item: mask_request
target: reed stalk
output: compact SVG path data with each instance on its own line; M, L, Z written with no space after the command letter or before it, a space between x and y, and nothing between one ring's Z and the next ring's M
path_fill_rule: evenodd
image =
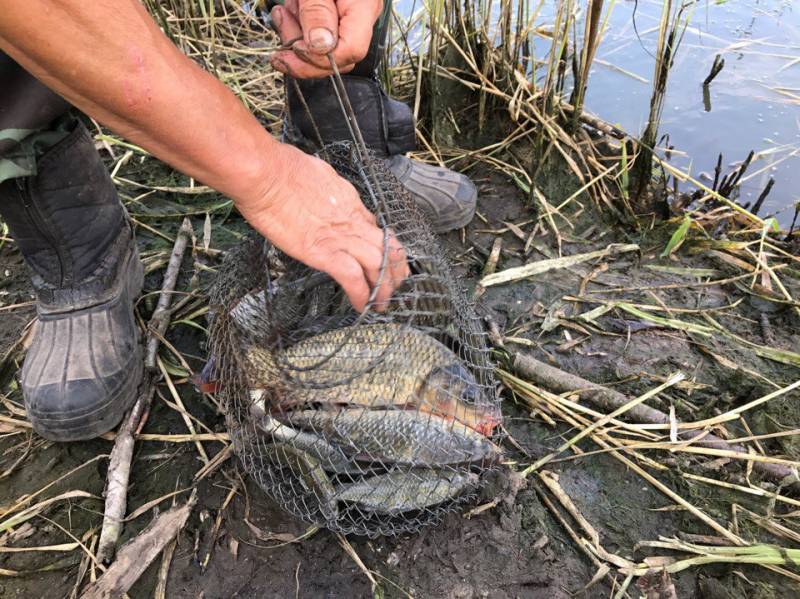
M639 152L633 167L637 187L636 192L637 197L644 193L652 178L654 155L667 89L668 80L678 48L682 41L691 16L691 9L694 5L694 0L664 0L659 25L653 81L648 120L644 130L641 135Z

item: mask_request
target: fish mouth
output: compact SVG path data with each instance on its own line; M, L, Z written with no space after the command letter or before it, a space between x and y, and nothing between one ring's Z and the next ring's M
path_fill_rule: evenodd
M414 405L410 404L404 409L430 414L446 420L456 422L479 433L489 439L494 433L494 429L502 423L502 416L498 413L486 413L481 419L476 422L472 421L468 418L460 417L447 410L441 410L425 405Z
M494 433L494 429L502 423L502 416L490 416L484 421L479 423L472 428L477 432L486 437L491 437Z

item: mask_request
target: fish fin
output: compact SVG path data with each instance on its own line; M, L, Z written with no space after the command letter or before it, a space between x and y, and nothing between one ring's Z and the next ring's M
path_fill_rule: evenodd
M203 367L201 371L194 374L190 377L190 381L198 392L203 393L215 393L221 390L222 386L220 382L214 379L214 371L216 367L216 361L214 356L211 356Z

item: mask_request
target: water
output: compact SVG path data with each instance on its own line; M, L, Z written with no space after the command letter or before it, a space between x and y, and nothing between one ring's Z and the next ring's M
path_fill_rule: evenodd
M729 172L753 150L757 153L742 185L740 202L755 202L771 176L776 181L759 215L775 215L780 223L788 227L800 196L800 0L703 0L696 4L670 76L660 134L669 134L669 144L675 147L670 162L709 186L719 153L723 154L723 175ZM648 117L662 0L617 0L610 15L608 30L599 47L590 77L585 106L588 111L634 135L642 132ZM725 67L709 86L710 111L704 104L702 83L707 76L717 53L725 59ZM421 8L422 0L396 0L395 9L407 17ZM547 0L535 24L546 26L552 23L556 0ZM535 38L535 56L544 60L549 50L549 39ZM412 48L420 47L420 27L415 27L409 41ZM493 3L495 14L499 16L499 0ZM583 31L583 15L579 17L579 31Z
M762 216L773 213L784 226L791 222L795 203L800 201L800 3L789 0L718 0L699 3L695 9L670 75L660 134L669 134L669 143L677 148L671 162L708 185L720 151L723 155L723 173L728 172L752 150L758 152L741 190L740 202L754 202L772 176L776 181L760 212ZM586 102L587 110L633 134L642 131L648 116L661 2L654 0L639 0L635 13L639 40L633 27L634 1L618 0L611 14L608 31L599 48L589 81ZM709 73L716 54L722 54L726 65L710 86L710 112L704 107L702 83ZM619 67L632 75L620 72Z

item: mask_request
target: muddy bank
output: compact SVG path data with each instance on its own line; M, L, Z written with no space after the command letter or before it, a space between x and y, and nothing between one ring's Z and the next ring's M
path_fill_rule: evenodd
M510 285L487 288L479 303L508 339L506 346L636 397L678 369L687 374L689 382L651 404L667 412L672 404L680 418L695 420L727 410L797 377L797 368L765 359L726 338L693 335L612 310L590 324L577 317L596 305L590 299L664 305L675 319L693 319L705 309L731 332L761 344L790 349L798 347L797 321L789 310L766 313L761 304L743 298L737 285L691 287L715 270L721 279L726 265L681 252L680 261L658 258L672 229L666 226L631 237L602 224L587 204L562 245L566 255L594 250L614 241L640 244L640 253L563 269ZM542 487L533 479L514 498L469 519L453 513L439 526L410 536L372 541L351 537L352 547L375 578L382 596L427 598L608 597L612 592L608 577L583 591L597 570L541 501ZM321 530L304 537L308 527L285 516L241 471L232 457L198 483L199 503L179 538L168 573L168 597L375 597L371 582L333 534ZM72 497L52 504L5 539L15 546L40 546L70 542L70 534L91 547L101 520L102 494L110 442L101 440L62 446L44 443L23 430L0 437L0 472L10 471L0 484L0 506L6 506L80 466L84 467L47 490L42 498L79 490L93 497ZM638 542L688 534L709 535L708 528L608 455L596 454L547 465L579 510L598 531L604 549L634 560L644 556ZM497 270L558 255L553 237L542 228L524 250L538 215L527 208L520 192L501 177L483 169L473 173L481 191L480 215L463 235L449 234L445 243L460 274L473 290L496 238L504 239ZM202 464L193 443L142 441L136 446L128 513L158 498L189 488ZM1 578L2 597L15 597L70 596L85 557L79 549L61 553L0 554L0 568L21 572L19 576ZM758 567L716 565L687 570L673 577L679 597L788 597L795 591L792 585ZM509 458L521 466L553 450L571 434L566 425L548 423L507 396L505 404ZM728 522L731 501L763 513L767 500L693 483L667 471L660 479L720 522ZM797 394L768 403L745 420L755 435L800 427ZM707 473L724 480L741 481L746 471L738 464L676 454L663 459L675 470ZM161 388L143 432L153 434L179 434L187 431L166 390ZM176 386L190 414L211 431L224 431L224 422L212 403L183 382ZM192 326L179 325L169 329L168 338L196 370L205 354L203 332ZM2 261L16 272L5 305L29 299L18 257L6 248ZM27 307L3 315L4 343L13 344L32 315ZM151 597L159 579L158 559L129 593L131 597ZM790 436L763 441L768 452L797 457L795 442ZM154 515L150 509L124 526L123 541L136 535ZM2 378L2 394L18 409L21 399L11 377ZM740 533L749 538L771 538L743 520ZM188 289L198 269L187 259L181 286ZM139 230L144 252L161 251L155 240ZM153 509L163 509L188 497L184 491ZM209 458L224 449L221 443L205 442ZM219 218L220 227L237 231L238 221ZM156 273L147 282L151 290L160 286ZM669 285L666 289L632 290ZM582 450L597 449L587 441Z

